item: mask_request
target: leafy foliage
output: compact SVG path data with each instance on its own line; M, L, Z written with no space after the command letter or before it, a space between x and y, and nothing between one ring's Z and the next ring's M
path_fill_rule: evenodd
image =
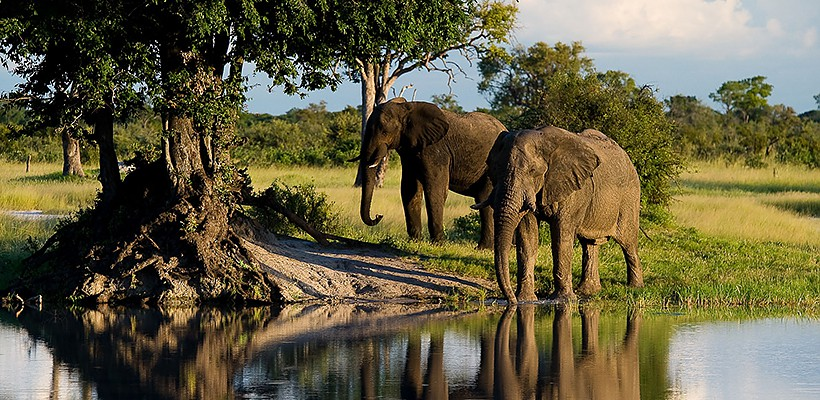
M766 77L760 76L745 79L738 81L728 81L724 83L714 92L709 95L710 99L723 104L727 115L735 115L746 123L750 120L758 120L763 116L768 106L767 98L772 94L773 86L765 82Z
M281 116L243 114L239 122L238 133L241 145L233 149L232 158L238 162L248 165L289 165L338 166L343 165L358 154L360 138L360 131L358 110L349 106L340 112L329 112L326 108L326 103L312 104L304 109L293 109Z
M544 43L538 43L527 49L516 47L511 52L498 48L479 64L483 79L479 87L482 92L490 96L493 111L509 129L524 129L548 124L579 132L588 128L598 129L612 138L626 150L636 167L641 181L642 202L645 206L666 205L671 197L670 180L679 174L683 162L674 145L673 126L664 114L663 103L657 100L651 88L638 86L628 74L618 71L596 72L590 59L583 55L583 46L577 42L570 45L559 43L551 47Z
M315 187L311 184L290 186L276 179L266 191L272 193L272 197L277 199L286 208L303 219L314 228L322 232L329 233L339 232L341 225L341 220L333 202L322 192L317 192ZM279 213L267 212L256 208L253 212L256 218L272 231L280 234L291 235L298 233L299 229Z
M820 167L820 123L812 119L812 114L808 113L798 116L792 108L784 105L769 105L766 98L772 89L762 76L725 83L709 97L724 102L725 114L713 110L694 97L678 95L666 100L667 114L676 124L677 140L683 155L699 160L714 160L721 159L731 162L741 162L752 169L766 167L770 161L803 165L815 168Z

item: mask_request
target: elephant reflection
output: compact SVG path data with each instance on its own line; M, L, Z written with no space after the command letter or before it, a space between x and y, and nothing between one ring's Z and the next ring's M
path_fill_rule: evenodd
M499 322L495 337L494 358L493 399L640 399L638 344L640 317L634 314L628 320L626 333L623 343L615 349L600 346L598 332L599 310L582 310L582 342L580 355L576 355L573 348L572 325L572 312L562 307L555 309L551 355L549 367L539 373L539 353L535 338L535 307L530 305L507 308ZM512 319L517 313L517 335L514 354L510 342Z
M404 377L401 387L401 394L403 399L449 399L449 388L447 382L444 365L444 341L443 331L435 331L431 334L427 365L427 372L424 380L422 380L421 355L421 335L417 332L411 333L408 339L407 352L407 360L405 364Z
M516 350L515 354L511 354L510 335L512 317L517 307L508 307L499 322L495 340L495 359L494 366L495 374L493 395L497 399L534 399L536 395L538 372L538 351L535 338L534 326L535 306L531 305L523 305L518 309ZM513 366L513 359L517 361Z
M624 340L619 348L602 348L599 344L598 326L599 318L599 310L582 310L582 340L581 355L577 358L573 352L571 311L558 306L553 324L553 335L551 372L544 385L545 397L555 399L582 399L586 398L605 399L640 399L640 386L638 342L641 320L640 314L631 314L627 322L627 328Z
M408 337L407 354L401 391L402 398L407 399L589 399L640 399L640 386L638 342L641 320L638 314L629 315L624 341L617 343L599 343L599 310L581 309L581 353L574 352L572 328L572 311L563 307L555 308L552 326L552 349L539 349L536 337L536 306L531 304L509 306L503 313L495 329L484 329L481 335L481 356L480 367L472 387L448 388L444 365L442 332L432 333L426 373L423 378L421 335L415 332Z

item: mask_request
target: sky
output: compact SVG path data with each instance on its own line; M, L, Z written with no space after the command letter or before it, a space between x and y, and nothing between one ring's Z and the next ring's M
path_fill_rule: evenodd
M640 85L650 85L656 89L658 98L663 99L679 94L696 97L713 108L721 108L707 97L723 83L762 75L774 88L768 103L792 106L798 114L818 108L813 96L820 94L820 0L520 0L518 25L513 41L526 47L540 41L548 43L580 41L586 49L586 56L592 58L598 71L617 70L628 73ZM247 110L256 113L282 114L293 108L325 101L330 111L361 103L360 86L354 83L343 83L336 91L322 90L308 93L304 98L285 95L276 87L269 91L265 74L252 75ZM468 76L456 75L456 81L449 84L443 73L418 71L402 76L394 86L397 94L405 84L414 86L404 91L404 97L427 101L433 96L452 92L465 110L489 107L486 97L476 91L479 75L475 66L463 59L461 63ZM11 90L15 79L3 70L0 74L0 93Z

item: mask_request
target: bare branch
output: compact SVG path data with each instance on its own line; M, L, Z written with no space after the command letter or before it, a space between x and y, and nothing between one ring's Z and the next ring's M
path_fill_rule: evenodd
M30 96L20 96L22 97L6 98L0 98L0 102L8 103L12 103L30 101L35 99L34 97Z
M413 84L411 84L403 86L397 97L402 97L405 90L409 88L413 88Z

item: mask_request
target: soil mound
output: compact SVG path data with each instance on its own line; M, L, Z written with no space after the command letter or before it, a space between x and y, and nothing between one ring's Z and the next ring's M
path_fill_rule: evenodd
M428 270L420 266L419 260L400 256L387 251L370 248L355 248L325 247L306 240L287 238L273 241L247 240L245 245L261 265L263 270L278 287L284 301L289 302L318 300L331 301L414 301L440 299L455 294L489 292L494 291L494 283L485 279L458 276L442 272Z

